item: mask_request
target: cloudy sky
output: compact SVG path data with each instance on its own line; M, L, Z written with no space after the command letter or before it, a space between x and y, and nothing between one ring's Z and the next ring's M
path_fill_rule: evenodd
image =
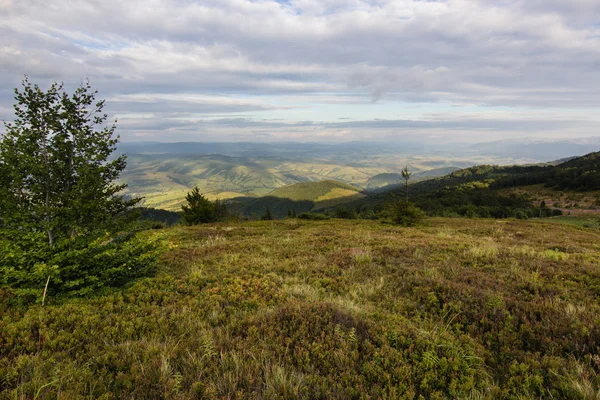
M535 138L582 138L600 135L600 0L193 0L0 0L0 119L12 120L13 88L19 85L25 74L45 88L51 81L63 81L70 89L87 77L107 101L108 114L118 119L118 131L124 141L259 141L284 140L301 141L400 140L417 137L440 141L483 141L525 136Z

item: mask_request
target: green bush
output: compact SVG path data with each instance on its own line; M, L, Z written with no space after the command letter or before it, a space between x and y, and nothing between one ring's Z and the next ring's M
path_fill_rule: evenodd
M412 203L404 200L400 200L391 205L389 210L389 214L393 223L398 225L405 226L414 226L419 224L425 219L426 215L424 211L417 207Z
M297 218L307 220L327 220L331 218L328 215L316 213L308 212L304 212L306 213L302 213L298 214Z
M144 274L151 268L154 257L154 243L139 240L131 223L137 217L129 209L141 200L120 195L127 185L116 182L126 165L126 155L113 156L118 140L114 135L116 124L107 124L107 115L103 113L104 101L95 100L96 93L87 82L83 84L72 93L67 93L62 84L54 84L46 91L24 79L22 91L15 89L14 122L5 124L5 133L0 136L0 284L6 292L10 292L13 300L26 303L58 295L85 295L104 287L119 285L132 278Z
M19 237L23 240L13 240L13 236L4 231L0 237L0 285L9 289L20 303L40 302L47 282L47 296L84 296L103 288L122 285L133 278L148 274L154 268L159 242L149 234L129 232L121 233L99 232L74 241L60 241L52 248L48 247L39 236L43 237L43 233L32 233Z
M196 187L186 195L187 204L182 206L182 220L185 225L196 225L202 223L216 222L224 219L227 213L226 206L218 200L214 202L209 201L204 195L200 193L198 187Z
M273 220L274 218L268 206L265 211L265 212L261 218L261 220L266 221Z

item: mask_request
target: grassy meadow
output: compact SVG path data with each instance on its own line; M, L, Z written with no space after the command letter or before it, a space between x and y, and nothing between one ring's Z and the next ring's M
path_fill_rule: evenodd
M124 398L147 399L377 399L499 399L600 399L600 230L550 222L432 218L423 227L403 228L374 221L355 220L305 221L293 220L218 224L189 227L179 226L146 234L161 235L164 244L158 272L154 276L138 280L124 288L88 299L50 300L46 306L11 307L9 294L0 295L0 399L101 399Z

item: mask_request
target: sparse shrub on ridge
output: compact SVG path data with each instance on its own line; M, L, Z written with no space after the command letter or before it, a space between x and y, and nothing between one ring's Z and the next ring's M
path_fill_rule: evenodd
M306 213L302 213L298 214L297 218L307 220L327 220L331 217L325 214L318 213L304 212Z

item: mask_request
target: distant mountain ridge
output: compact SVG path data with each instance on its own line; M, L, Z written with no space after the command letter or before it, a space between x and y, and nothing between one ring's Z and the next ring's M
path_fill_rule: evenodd
M264 196L279 188L296 183L332 180L349 184L374 192L385 192L401 186L402 180L399 172L406 164L412 172L411 185L421 180L445 175L458 169L478 165L494 164L501 165L519 164L536 165L543 161L545 165L558 163L571 158L573 153L561 154L570 149L580 150L591 147L600 141L592 139L558 142L544 142L528 140L449 145L436 143L425 146L410 140L396 143L366 142L353 142L334 144L278 142L268 143L243 142L237 143L206 143L194 142L172 143L121 143L117 150L128 155L128 165L121 177L121 182L129 184L126 193L133 196L144 196L145 206L176 210L184 200L186 193L196 186L210 199L224 199ZM515 146L529 149L508 155L502 152L513 151ZM551 155L540 160L539 155L545 152Z

